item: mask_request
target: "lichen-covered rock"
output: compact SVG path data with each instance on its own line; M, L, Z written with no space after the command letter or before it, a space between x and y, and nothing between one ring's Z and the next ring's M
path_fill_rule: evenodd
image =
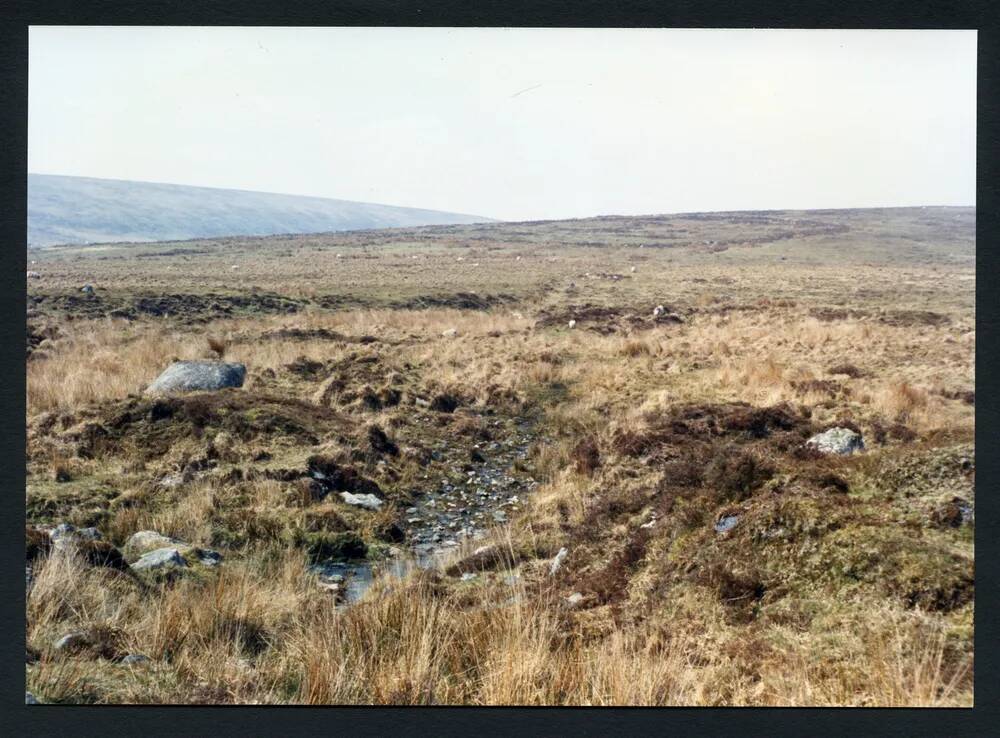
M153 571L174 568L186 568L189 564L177 548L160 548L145 554L132 564L133 569L139 571Z
M129 561L135 561L145 554L155 550L183 545L182 541L163 535L158 532L150 530L144 530L134 534L128 539L123 548L123 553Z
M196 391L211 391L231 387L242 387L246 374L245 364L213 361L177 361L170 365L146 390L147 394Z
M859 451L864 450L864 442L860 434L847 428L837 427L811 437L805 444L809 447L814 448L822 453L846 455Z
M380 509L383 501L372 494L355 494L347 492L343 492L339 494L347 504L353 505L376 511Z

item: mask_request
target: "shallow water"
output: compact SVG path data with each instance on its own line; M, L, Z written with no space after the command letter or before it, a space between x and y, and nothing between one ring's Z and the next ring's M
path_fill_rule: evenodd
M534 437L530 422L522 421L517 424L517 432L505 442L480 443L474 446L486 458L457 482L444 477L429 485L402 517L408 540L399 555L381 561L325 562L309 567L318 576L321 586L334 586L341 607L358 601L379 577L402 578L414 570L435 568L464 541L473 541L484 537L488 528L503 523L520 508L523 498L538 485L535 480L514 468L517 463L525 460ZM442 446L438 452L456 455L448 462L457 466L464 461L455 453L468 454L468 449L449 449Z

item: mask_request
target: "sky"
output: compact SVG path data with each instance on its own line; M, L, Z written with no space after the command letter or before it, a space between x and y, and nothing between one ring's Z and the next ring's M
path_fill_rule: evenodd
M33 27L29 37L29 171L308 195L434 209L512 220L705 211L923 205L975 205L976 32L928 31L585 29Z

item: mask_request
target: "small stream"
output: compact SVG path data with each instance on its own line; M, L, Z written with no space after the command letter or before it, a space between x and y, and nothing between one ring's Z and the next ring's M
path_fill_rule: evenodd
M435 568L464 542L482 539L491 527L504 525L522 506L526 497L539 483L519 468L527 458L530 445L536 440L531 421L519 421L514 432L501 441L487 441L468 446L451 446L445 441L439 441L432 454L435 459L444 462L454 470L451 474L439 478L415 495L417 501L405 510L401 522L407 540L397 555L384 560L353 562L331 561L314 565L309 569L317 575L321 586L337 594L339 606L345 606L360 600L378 577L402 578L414 570Z

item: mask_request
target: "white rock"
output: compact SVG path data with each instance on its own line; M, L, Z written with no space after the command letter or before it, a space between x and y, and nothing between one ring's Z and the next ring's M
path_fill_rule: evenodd
M630 272L633 273L637 272L636 271L636 267L635 266L631 266L630 268Z
M582 593L578 592L574 592L568 597L564 599L570 607L574 607L580 603L583 599Z
M442 332L441 336L448 338L457 336L457 330L454 328L449 328Z
M562 547L552 561L550 571L550 575L555 575L562 565L568 554L568 550L564 547Z
M864 450L864 443L861 435L847 428L837 427L811 437L805 444L809 447L814 448L823 453L833 454L848 455L858 451Z
M576 320L572 319L568 322L568 326L570 329L575 328L576 324Z
M379 510L384 501L372 494L355 494L348 492L341 492L340 495L347 504L358 506L375 511Z
M653 315L654 318L661 316L665 311L664 305L659 305L654 308Z

